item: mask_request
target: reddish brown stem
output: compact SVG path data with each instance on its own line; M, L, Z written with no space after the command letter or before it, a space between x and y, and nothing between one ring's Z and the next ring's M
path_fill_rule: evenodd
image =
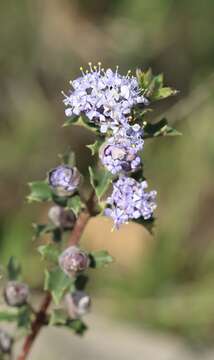
M20 356L18 356L17 360L26 360L29 353L34 342L42 327L45 323L47 310L52 300L51 294L48 291L45 295L41 304L39 311L38 311L35 319L32 323L31 328L31 332L26 338L24 342ZM68 241L68 246L77 245L79 242L82 234L88 221L93 214L94 197L94 193L92 193L86 205L86 209L80 214L76 222L70 237Z

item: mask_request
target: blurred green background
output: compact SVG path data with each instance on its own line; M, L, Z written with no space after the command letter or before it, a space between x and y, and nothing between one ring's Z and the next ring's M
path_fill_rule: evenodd
M83 240L89 248L107 248L117 258L117 263L105 270L98 276L92 274L91 291L104 301L106 312L141 326L177 333L192 341L202 343L214 341L214 194L213 180L214 160L213 121L214 101L214 35L213 24L214 4L213 0L103 0L0 0L0 200L0 260L4 265L11 254L15 254L23 263L24 277L36 288L41 288L43 272L42 265L35 251L36 244L31 241L32 235L31 222L44 221L48 207L39 205L28 205L25 199L28 192L27 183L33 180L43 179L47 171L57 164L57 154L64 152L70 145L77 152L79 168L84 171L90 161L90 153L84 146L92 141L91 133L79 128L63 128L64 110L60 90L68 90L68 81L79 75L79 66L87 66L88 61L101 61L105 67L119 65L121 73L139 67L145 69L151 66L154 72L164 72L166 83L180 90L179 96L159 103L151 118L159 120L163 114L182 133L183 137L159 139L147 142L144 155L145 173L151 187L158 190L158 203L157 220L154 239L143 229L136 225L125 226L118 232L110 234L111 224L107 219L92 220L87 229Z

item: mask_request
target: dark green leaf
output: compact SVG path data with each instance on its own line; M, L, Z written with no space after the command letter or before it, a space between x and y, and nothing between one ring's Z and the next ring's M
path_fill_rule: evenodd
M71 320L67 321L66 326L67 327L72 330L78 335L83 335L87 329L88 328L86 324L80 319L73 319L75 320Z
M52 295L54 302L58 305L59 303L66 291L70 291L74 290L74 279L69 278L59 267L58 267L50 271L45 270L45 278L44 289L50 291Z
M112 180L112 176L111 173L103 168L95 171L91 168L93 167L89 167L90 181L91 184L95 191L97 197L99 201L100 201L102 197L106 192L107 191Z
M52 240L56 243L57 243L61 242L63 234L63 233L62 229L58 228L55 228L52 234Z
M73 211L76 216L80 215L79 214L85 206L84 205L82 201L81 200L79 195L75 195L68 199L67 206L67 208Z
M100 268L108 264L113 262L113 258L112 257L106 250L99 250L101 251L92 252L90 253L91 261L91 267L96 268Z
M29 329L31 324L31 312L30 308L26 305L26 306L21 307L18 314L17 325L19 328L23 327L21 328Z
M81 275L78 275L75 281L75 288L78 290L84 290L87 284L89 279L87 278L89 277L83 274L79 274Z
M56 227L54 225L50 224L33 224L34 233L34 237L32 238L36 239L48 233L50 233L54 231Z
M90 121L86 116L82 115L77 117L71 118L69 118L69 119L65 121L64 126L68 126L73 124L76 125L85 127L91 131L96 132L97 134L98 129L96 125L92 122L90 122Z
M168 125L168 121L164 118L157 122L152 124L151 123L147 123L144 128L144 138L149 138L161 136L172 136L181 135L181 133L176 130Z
M48 184L44 181L34 181L36 182L29 183L31 193L30 194L27 198L29 202L38 201L36 202L46 201L50 201L52 198L52 192Z
M153 234L153 230L155 225L155 218L152 217L152 218L145 220L145 219L141 217L141 218L133 220L133 222L135 222L136 223L144 226L150 234Z
M12 256L9 260L7 267L8 276L9 280L19 280L21 275L21 266L19 262L16 258Z
M54 244L50 243L46 245L42 245L38 247L38 250L40 254L41 254L43 259L54 262L54 263L58 263L58 258L60 254L60 252L58 248Z

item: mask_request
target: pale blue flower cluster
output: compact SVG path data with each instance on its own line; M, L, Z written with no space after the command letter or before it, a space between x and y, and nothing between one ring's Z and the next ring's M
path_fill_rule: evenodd
M125 176L121 176L117 181L113 183L113 191L111 195L107 200L107 205L110 206L105 209L105 215L110 216L113 220L117 229L121 224L126 223L131 219L135 219L142 218L146 220L152 217L154 211L156 207L155 199L156 197L156 191L152 191L148 192L145 191L148 185L146 181L139 182L132 178Z
M133 107L139 104L148 105L148 101L141 93L136 77L132 76L128 73L127 76L120 75L117 68L115 72L110 69L105 70L100 68L102 64L98 63L98 67L93 68L89 62L90 68L90 72L84 73L82 69L82 76L70 82L72 87L68 95L62 93L65 97L64 102L66 106L65 114L69 117L82 114L86 115L88 119L99 127L102 133L106 133L108 129L112 129L114 131L120 126L128 126L128 117L130 114Z

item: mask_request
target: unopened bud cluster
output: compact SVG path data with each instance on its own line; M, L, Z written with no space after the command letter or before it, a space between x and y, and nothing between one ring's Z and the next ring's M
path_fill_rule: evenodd
M61 228L65 230L71 230L73 227L75 223L76 219L76 217L73 211L72 210L68 210L60 206L56 205L54 206L53 206L49 209L48 216L53 225L54 225L59 228Z
M76 246L70 246L60 255L59 260L59 264L61 268L67 275L72 277L76 276L76 274L85 270L89 267L90 263L90 259L86 252L85 252L78 247Z
M49 184L52 188L56 195L63 197L70 196L75 192L80 183L81 177L80 173L76 167L71 167L67 165L60 165L49 172L48 177Z
M18 307L22 306L26 303L29 296L29 288L26 284L15 281L12 281L8 282L4 290L4 294L5 300L8 305L12 307Z

